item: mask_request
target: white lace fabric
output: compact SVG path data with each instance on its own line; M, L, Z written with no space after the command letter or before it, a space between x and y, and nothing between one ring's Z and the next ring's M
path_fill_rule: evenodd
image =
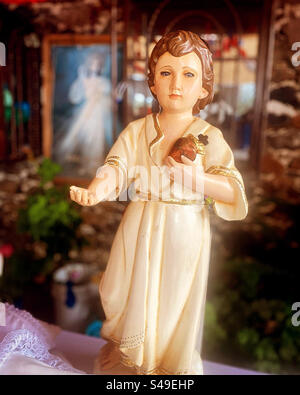
M51 353L51 349L55 348L55 339L60 330L58 327L44 323L34 318L30 313L18 309L13 306L5 303L6 315L6 327L0 327L0 375L1 369L12 355L17 353L41 362L48 366L56 369L80 374L85 373L72 367L69 363L58 356Z

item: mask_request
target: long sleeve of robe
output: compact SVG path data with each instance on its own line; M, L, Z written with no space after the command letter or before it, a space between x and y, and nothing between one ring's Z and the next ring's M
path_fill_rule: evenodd
M108 264L99 288L106 319L101 330L102 337L117 344L121 352L121 363L134 368L138 374L203 374L201 357L196 348L197 337L202 333L210 252L210 236L209 213L202 196L195 192L180 189L174 184L169 188L169 177L165 169L159 148L164 136L154 115L150 115L133 122L122 132L106 158L105 165L117 166L120 170L120 193L131 184L135 192L132 200L125 211L113 243ZM235 189L235 203L230 205L219 202L214 203L216 214L227 220L235 220L244 218L248 212L242 177L235 167L232 153L219 130L197 117L193 123L184 134L192 133L195 137L202 133L208 135L208 144L205 148L204 163L205 171L211 174L222 174L229 177Z

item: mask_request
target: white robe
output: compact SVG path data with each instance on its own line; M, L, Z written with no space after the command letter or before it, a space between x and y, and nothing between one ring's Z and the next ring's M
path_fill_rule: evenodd
M150 173L152 167L159 169L162 178L166 176L160 155L159 145L165 136L156 125L154 115L150 115L133 122L123 131L107 156L105 164L119 167L123 180L120 184L120 192L132 182L138 193L136 199L129 204L124 214L113 243L106 271L100 283L100 293L106 317L101 333L102 337L116 343L121 351L121 362L136 369L137 374L203 374L201 358L195 349L198 336L202 336L210 250L210 230L208 209L203 203L202 195L192 191L185 197L185 191L174 188L171 196L166 198L162 195L163 183L152 183L150 186L143 182L142 172ZM215 201L214 206L217 215L227 220L243 219L247 213L247 201L241 176L234 166L233 154L219 130L201 119L196 119L184 134L192 134L197 137L201 133L208 135L208 144L205 148L204 165L205 171L212 174L222 174L229 177L235 188L235 204L229 204ZM150 192L153 200L147 201ZM131 170L140 165L136 171Z

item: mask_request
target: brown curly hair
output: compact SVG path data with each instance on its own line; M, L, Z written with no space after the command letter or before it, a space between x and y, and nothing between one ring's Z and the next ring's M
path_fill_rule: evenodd
M212 102L213 96L213 88L214 78L212 56L207 44L196 34L189 31L180 30L171 32L163 36L156 44L151 54L148 65L150 70L148 74L148 84L150 88L154 85L155 69L158 60L165 52L169 52L173 56L178 57L195 51L201 62L202 68L202 86L208 91L208 95L204 98L197 101L193 108L193 114L198 114L200 110L204 108L208 104Z

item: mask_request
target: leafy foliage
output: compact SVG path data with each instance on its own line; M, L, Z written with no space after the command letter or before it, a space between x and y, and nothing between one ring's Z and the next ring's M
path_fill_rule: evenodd
M77 212L66 199L66 195L64 191L60 191L55 186L47 190L42 194L38 194L28 197L27 206L19 211L18 228L21 233L26 233L30 235L34 241L42 241L47 243L47 253L52 256L55 253L62 253L65 257L69 250L73 245L76 238L76 230L81 221L79 214Z
M71 248L80 248L87 241L81 237L77 236L77 230L82 220L79 213L68 199L68 194L66 186L59 188L53 185L52 181L55 176L60 170L60 166L49 159L44 159L40 165L37 172L40 178L40 183L39 187L32 195L28 196L25 207L20 209L17 222L17 228L20 235L26 236L28 242L25 244L31 246L31 248L21 246L5 264L5 268L4 275L0 284L1 291L8 294L12 297L21 296L24 286L37 279L45 278L50 274L66 259ZM35 257L34 250L34 245L40 243L45 247L45 252L43 257Z
M272 373L296 372L300 361L300 345L299 328L292 325L291 318L293 314L291 307L293 303L299 299L298 282L300 271L299 265L300 259L297 225L300 210L298 206L272 200L274 201L261 201L255 208L251 226L239 226L229 235L224 233L223 241L230 252L222 267L216 267L207 303L203 347L207 358L211 359L220 360L225 363L242 365L246 367ZM262 212L261 208L271 203L273 208L265 216ZM229 353L226 356L222 355L224 351Z
M49 158L45 158L41 164L37 172L37 173L40 177L42 187L46 183L52 181L56 175L60 173L61 169L60 165L56 163L51 161Z

